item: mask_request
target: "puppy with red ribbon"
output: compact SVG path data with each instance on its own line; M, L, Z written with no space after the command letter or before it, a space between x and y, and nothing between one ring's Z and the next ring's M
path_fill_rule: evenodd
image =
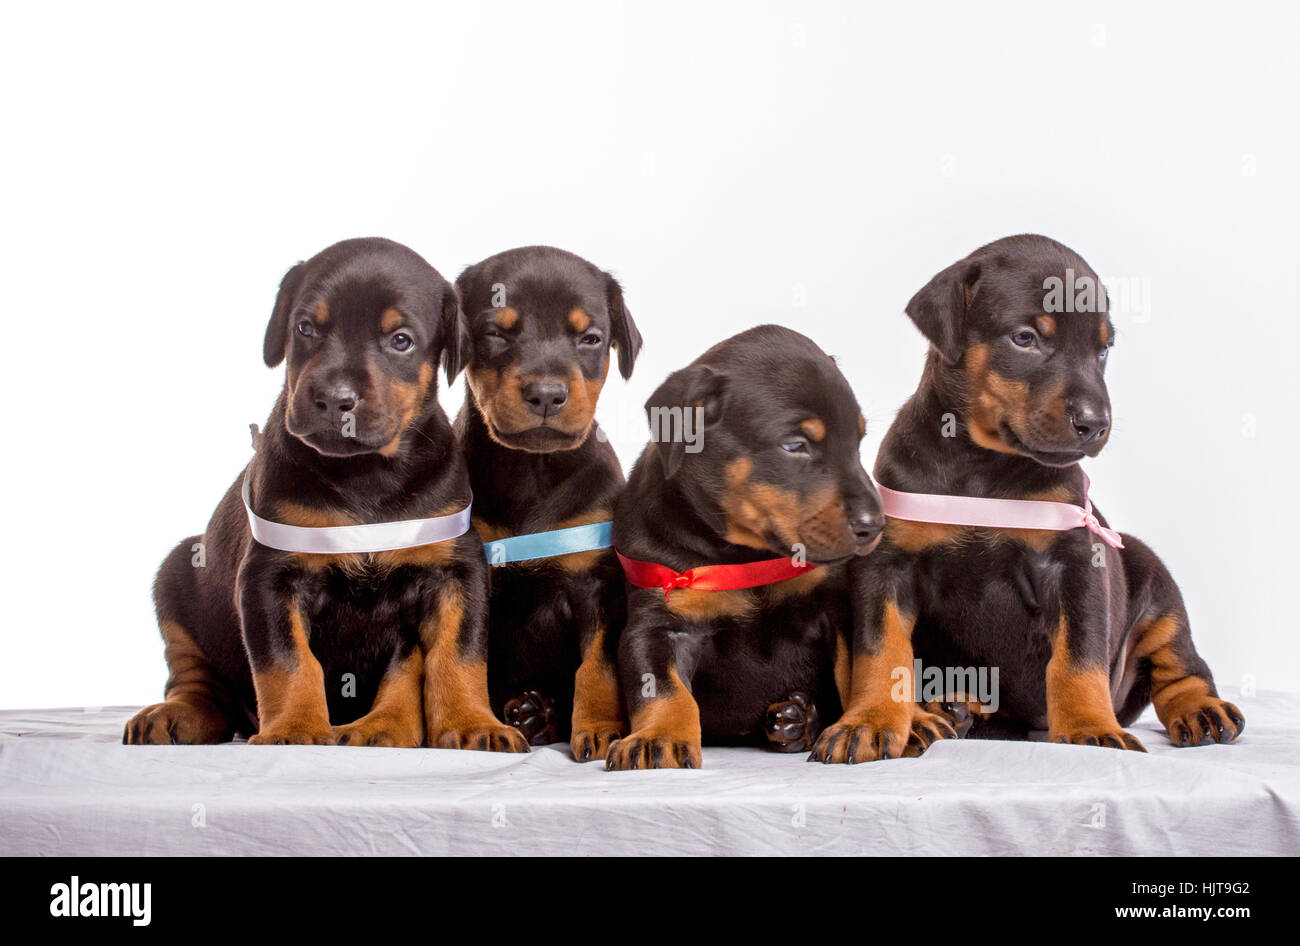
M843 720L823 732L812 756L823 761L868 761L923 750L930 742L917 732L915 717L928 709L896 698L897 672L917 659L934 667L999 668L1000 688L997 712L961 693L946 693L936 708L961 730L1016 738L1042 729L1053 742L1141 750L1141 742L1125 730L1151 702L1175 746L1232 741L1245 729L1241 710L1219 698L1209 668L1193 647L1186 610L1177 585L1155 553L1136 538L1114 532L1092 506L1080 460L1098 455L1109 439L1112 416L1104 372L1115 333L1101 280L1078 254L1047 237L1028 235L997 240L937 274L910 301L905 311L931 344L919 388L899 413L881 444L875 471L888 520L883 543L871 559L861 593L866 618L853 642L852 689Z
M646 404L652 435L614 509L614 543L629 584L628 617L618 647L619 670L631 733L614 743L607 758L608 769L699 768L704 744L763 744L786 752L807 750L815 736L820 718L837 719L849 685L849 641L852 636L850 573L879 542L884 524L880 500L858 457L866 425L850 386L831 358L812 341L794 331L771 325L752 329L721 343L667 379Z

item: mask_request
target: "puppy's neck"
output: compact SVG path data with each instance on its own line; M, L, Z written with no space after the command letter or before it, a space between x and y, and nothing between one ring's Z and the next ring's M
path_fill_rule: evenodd
M560 521L611 500L611 493L621 485L622 475L612 448L598 439L595 422L585 441L576 448L549 452L535 452L513 449L494 439L472 395L469 391L455 422L455 433L464 449L470 479L478 507L491 524L512 530L549 527L551 520Z
M937 352L930 351L918 390L903 406L883 440L875 466L875 477L884 485L897 490L971 496L1009 496L1047 491L1062 486L1081 488L1082 476L1080 466L1048 467L1026 456L988 449L972 440L969 427L969 390L965 367L944 364Z

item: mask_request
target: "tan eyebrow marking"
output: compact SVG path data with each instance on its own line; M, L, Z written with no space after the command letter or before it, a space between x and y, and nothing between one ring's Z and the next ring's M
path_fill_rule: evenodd
M866 436L867 424L864 416L860 412L858 419L858 428L861 436Z
M314 320L319 324L323 325L329 321L330 314L327 302L323 299L317 301L314 307Z
M503 329L510 330L516 325L519 319L519 313L511 307L505 307L498 310L495 315L495 319L498 326Z
M570 324L576 332L584 332L591 326L591 318L581 307L575 307L569 314L568 319Z
M800 423L800 428L807 437L814 442L820 442L825 438L826 432L826 427L823 421L817 418L811 418Z
M392 332L404 324L404 318L400 312L393 308L388 308L382 313L380 322L381 330L385 333Z
M1049 315L1042 315L1036 319L1036 326L1039 332L1043 337L1050 338L1055 334L1056 328L1056 319Z
M1107 345L1111 344L1111 329L1108 320L1103 319L1100 324L1100 337L1102 344Z

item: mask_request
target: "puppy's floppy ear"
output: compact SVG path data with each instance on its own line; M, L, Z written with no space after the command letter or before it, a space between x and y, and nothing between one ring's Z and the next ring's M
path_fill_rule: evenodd
M627 379L632 372L635 360L642 346L642 338L624 302L621 286L611 274L605 273L607 304L611 322L612 344L617 348L619 371L623 378Z
M724 412L729 381L725 373L704 364L694 364L672 374L649 398L645 406L653 440L656 444L664 463L666 476L672 477L681 465L687 446L688 435L696 446L695 453L702 449L701 438L704 430L717 424Z
M468 321L461 306L459 293L449 285L444 296L440 330L443 344L441 359L449 386L466 366L471 356L473 342L468 325Z
M948 364L960 363L965 350L968 325L967 314L974 300L981 269L979 262L968 258L950 266L933 277L908 303L906 313Z
M288 341L289 320L293 306L305 269L304 261L299 261L282 277L273 311L265 333L263 357L267 367L275 367L285 358Z

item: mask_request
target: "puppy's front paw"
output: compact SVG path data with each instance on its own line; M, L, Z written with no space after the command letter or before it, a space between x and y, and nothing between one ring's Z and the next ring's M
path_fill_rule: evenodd
M536 690L530 690L512 699L505 704L503 714L506 723L518 730L531 745L547 745L557 740L558 728L553 699L544 696Z
M570 743L571 750L575 761L582 762L607 759L610 746L623 735L621 723L610 722L583 724L580 729L576 723Z
M911 713L905 709L901 711L870 713L856 719L842 719L822 732L807 760L827 763L847 763L851 764L902 757L911 735Z
M921 707L921 712L940 716L944 718L954 731L957 738L965 738L968 734L978 717L976 710L972 710L972 705L978 709L978 704L961 698L953 699L937 700L926 702Z
M342 726L332 727L330 731L330 744L342 746L417 748L424 742L422 728L418 720L403 719L388 715L372 715Z
M789 699L771 704L765 714L765 732L769 749L781 752L791 752L808 751L821 731L821 726L818 711L811 697L802 692L791 693Z
M904 751L905 757L915 757L920 755L936 742L945 739L961 738L965 731L969 731L971 716L963 704L951 704L957 717L964 711L964 729L958 729L946 712L931 712L927 709L914 710L908 743Z
M1241 711L1232 703L1206 695L1172 707L1173 711L1165 725L1171 742L1177 747L1187 747L1213 743L1228 743L1240 736L1245 727L1245 718Z
M327 721L322 721L307 719L274 720L262 727L259 732L249 737L248 743L252 745L327 745L332 744L331 730Z
M430 745L441 748L517 753L526 753L530 751L528 742L517 729L493 721L477 725L449 728L430 733Z
M1100 746L1142 752L1146 751L1141 742L1135 737L1121 728L1116 721L1073 721L1064 725L1061 729L1049 731L1049 740L1054 743L1078 745Z
M700 742L683 739L671 732L649 729L634 732L622 739L615 741L609 748L606 763L607 771L621 770L663 768L678 768L699 769L702 764L702 751Z

